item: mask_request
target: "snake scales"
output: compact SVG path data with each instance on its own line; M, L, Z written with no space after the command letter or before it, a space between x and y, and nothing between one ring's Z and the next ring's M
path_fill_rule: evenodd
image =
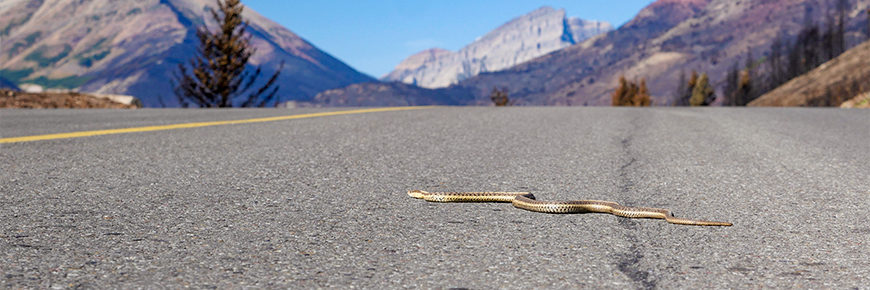
M407 193L412 197L437 202L511 202L515 207L535 212L550 213L608 213L618 216L630 218L650 218L663 219L674 224L708 226L731 226L732 223L695 220L675 217L671 211L666 209L639 207L626 207L610 201L588 200L556 201L544 201L536 200L534 195L528 192L428 192L420 190L412 190Z

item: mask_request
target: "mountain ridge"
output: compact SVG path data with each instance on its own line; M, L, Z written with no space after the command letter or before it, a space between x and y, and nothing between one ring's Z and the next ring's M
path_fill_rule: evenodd
M431 54L425 59L420 58L431 50L425 50L410 56L398 64L393 71L383 76L380 81L399 81L428 88L446 87L484 72L502 70L544 54L570 46L591 36L612 30L612 26L608 22L592 21L566 17L566 10L545 6L512 19L489 32L455 52L439 50L437 54Z
M213 0L147 0L130 2L101 0L82 2L70 0L7 0L0 8L0 32L6 33L0 58L4 77L18 83L35 83L48 87L59 87L89 92L132 95L139 98L147 106L177 105L170 79L177 70L177 64L187 62L193 55L198 42L195 36L195 26L205 24L215 27L207 11L216 7ZM281 59L287 64L278 80L280 87L278 94L281 101L296 100L309 101L320 91L376 79L359 72L317 48L296 34L246 7L243 15L250 25L251 42L258 52L253 55L248 70L262 64L263 76L272 75Z

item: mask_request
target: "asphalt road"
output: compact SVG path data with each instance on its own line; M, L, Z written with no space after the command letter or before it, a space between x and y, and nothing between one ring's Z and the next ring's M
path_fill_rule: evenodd
M0 146L0 288L154 288L190 286L200 288L506 288L867 288L870 283L870 119L869 110L753 108L530 108L456 107L332 116L280 121L4 144ZM223 120L306 113L320 109L262 110L0 110L0 136L7 137L199 121ZM515 209L509 204L431 203L406 196L409 189L436 191L530 191L543 200L597 199L615 201L624 205L668 208L680 217L731 222L733 227L680 226L654 219L629 219L603 214L550 215Z

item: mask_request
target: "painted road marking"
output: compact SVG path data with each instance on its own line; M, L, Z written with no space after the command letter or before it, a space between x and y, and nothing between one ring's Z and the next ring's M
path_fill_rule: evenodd
M0 139L0 143L8 143L27 142L43 140L74 138L103 135L166 130L212 126L237 124L265 122L307 118L340 115L381 112L433 108L430 106L416 106L414 107L401 107L379 108L314 113L273 117L222 121L202 122L140 127L87 131L64 133L40 135L16 137L4 138Z

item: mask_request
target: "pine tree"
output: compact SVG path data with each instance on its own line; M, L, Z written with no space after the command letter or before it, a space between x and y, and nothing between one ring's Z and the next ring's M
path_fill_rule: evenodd
M811 70L820 65L819 56L820 55L819 50L820 38L818 26L813 22L809 22L808 26L804 28L799 36L799 40L798 44L802 46L802 66L800 75Z
M626 106L628 102L627 101L631 93L631 89L629 84L624 75L619 77L619 84L615 90L612 94L612 103L611 101L612 106Z
M751 70L747 69L741 73L740 81L738 85L737 96L737 106L746 106L750 102L755 99L753 92Z
M778 86L782 83L784 78L783 73L784 75L782 60L783 52L782 54L783 42L783 38L780 33L772 42L771 46L771 50L769 58L770 74L770 82L768 85L768 89L772 89Z
M756 69L755 60L752 53L751 48L747 53L746 61L743 73L741 75L740 84L738 87L738 89L741 93L739 100L741 100L738 106L745 106L749 101L753 100L757 97L756 92L752 90L751 81L753 79L756 77Z
M612 106L650 106L652 102L646 85L645 78L642 78L640 86L633 82L626 79L624 75L619 78L619 84L612 94Z
M691 106L708 106L714 99L714 89L710 86L708 77L706 73L702 73L695 84L690 101Z
M263 86L246 95L245 94L254 84L261 72L260 66L252 73L246 70L250 58L257 50L250 44L251 36L246 34L248 25L241 15L244 7L239 0L216 1L220 11L211 10L212 17L219 25L218 31L212 32L204 25L197 28L196 34L200 44L197 50L197 55L189 61L191 71L183 64L178 65L179 69L174 78L176 95L182 107L192 105L200 107L232 107L237 104L242 107L264 106L273 100L280 86L273 86L284 65L282 60L278 69Z
M678 87L678 92L679 96L675 103L675 106L689 106L691 105L690 101L694 87L698 80L698 75L694 69L688 81L685 81L684 75L681 75L681 83Z
M723 103L724 106L734 106L738 105L738 87L740 79L740 73L739 66L737 62L735 62L729 71L726 77L726 85L723 91L725 99Z
M826 31L822 37L821 50L824 57L822 62L833 59L836 51L834 42L837 37L835 28L836 24L833 16L829 12L825 17L826 27Z
M838 15L837 24L837 31L834 38L834 43L835 55L838 56L843 53L846 49L845 36L845 23L847 20L847 16L846 14L850 6L848 0L838 0L836 7Z
M638 92L633 98L633 106L639 106L644 107L652 105L651 97L648 91L646 84L645 78L642 78L639 85Z
M789 50L787 57L787 67L783 78L781 83L784 83L799 75L803 73L802 70L803 65L802 62L802 57L801 57L803 53L802 48L797 40L796 40Z
M755 60L753 56L752 51L751 49L748 49L747 54L746 60L745 62L744 69L749 71L751 75L753 73L754 73L756 66Z
M685 106L688 105L683 103L683 97L685 94L687 83L685 72L685 71L681 70L676 91L675 92L673 105L676 106Z

